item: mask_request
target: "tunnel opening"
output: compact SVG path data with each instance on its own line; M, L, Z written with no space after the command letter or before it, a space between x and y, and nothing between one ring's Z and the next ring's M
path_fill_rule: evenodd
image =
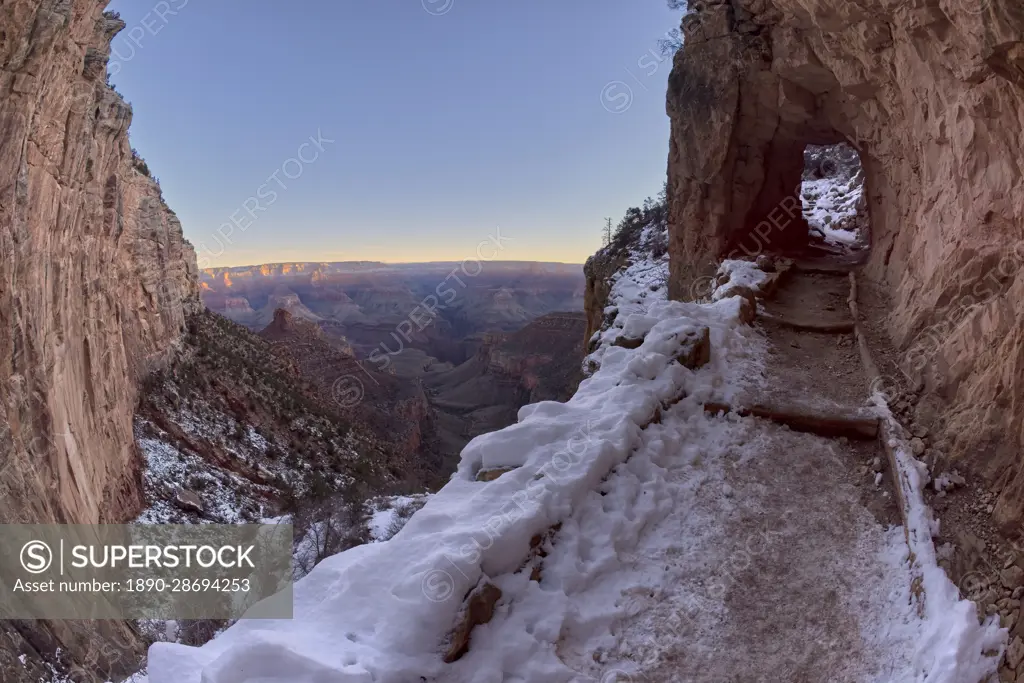
M763 180L742 223L733 233L728 245L728 258L752 258L765 253L800 259L828 258L857 264L867 258L871 243L866 198L866 178L859 154L850 144L824 136L812 143L775 139L762 158Z
M871 242L866 197L866 181L865 174L858 151L845 142L829 145L806 145L804 152L804 167L800 189L802 215L808 226L808 242L803 251L811 257L830 256L859 263L867 258Z

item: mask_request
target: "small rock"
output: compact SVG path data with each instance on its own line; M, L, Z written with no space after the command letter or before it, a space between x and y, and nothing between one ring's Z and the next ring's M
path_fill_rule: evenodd
M923 438L927 437L928 433L928 429L922 425L913 425L912 432L914 436L919 438Z
M872 460L871 467L872 471L876 473L880 473L884 470L882 460L880 457L876 457Z
M1024 658L1024 641L1018 636L1011 641L1006 653L1006 658L1007 662L1011 668L1016 669Z
M445 663L451 663L462 657L469 648L470 635L474 627L489 622L493 615L495 605L502 595L502 591L491 583L486 582L477 586L467 597L463 607L457 618L457 622L450 636L448 650L444 658Z
M1006 667L1002 667L999 672L999 679L1000 683L1013 683L1016 679L1016 675L1013 669Z
M757 303L755 298L752 295L748 297L744 296L740 296L740 306L738 315L741 322L749 325L753 323L757 316Z
M1020 586L1012 590L1011 598L1019 600L1024 594L1024 586Z
M515 467L495 467L497 468L486 469L479 471L476 477L476 481L481 482L489 482L497 479L504 474L519 468Z
M921 455L925 452L926 448L925 443L919 438L913 438L911 441L911 446L913 453L915 457Z
M990 505L986 507L986 513L990 515L993 514L994 510L994 506Z
M1005 569L1000 572L1000 581L1003 586L1009 590L1013 590L1024 584L1024 569L1017 566L1012 566Z
M640 347L644 341L643 337L635 338L637 337L629 337L625 335L621 335L614 340L613 345L629 349L635 349Z
M682 341L680 350L674 356L674 360L689 369L695 370L707 364L710 360L711 353L710 332L708 327L703 326L698 329L688 331Z
M761 254L756 259L755 263L759 269L765 272L775 272L776 266L772 257L766 254Z
M1015 556L1011 555L1007 557L1007 558L1004 562L1003 570L1004 569L1008 568L1011 566L1015 563Z
M794 340L794 341L791 342L791 347L796 348L800 348L800 346L798 342Z
M187 512L203 513L204 509L201 498L194 492L184 489L178 489L175 495L174 502L177 507Z

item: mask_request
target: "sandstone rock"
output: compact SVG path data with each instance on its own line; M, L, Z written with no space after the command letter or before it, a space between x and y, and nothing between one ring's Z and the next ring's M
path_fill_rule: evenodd
M111 39L125 24L112 16L104 19L102 2L83 3L65 16L48 8L71 4L15 0L3 11L5 40L0 40L0 119L6 122L0 133L0 202L5 218L0 237L0 316L5 322L0 327L0 433L9 426L13 443L0 445L0 460L33 476L9 478L0 521L92 523L130 518L142 506L137 484L139 461L131 431L139 380L172 352L184 330L186 313L198 309L197 260L177 218L164 203L157 183L142 171L133 156L127 134L133 111L103 79Z
M1017 566L1012 566L1000 572L1000 582L1008 590L1012 590L1021 586L1024 582L1024 569Z
M493 616L494 606L502 595L502 591L491 583L485 582L470 592L457 619L457 623L450 636L449 643L444 659L447 664L459 659L468 651L472 629L481 624L488 623Z
M758 268L765 272L775 272L776 268L775 263L771 256L766 254L762 254L757 257L755 262Z
M910 443L914 456L920 456L926 451L926 446L924 442L919 438L913 438Z
M803 246L808 232L795 190L800 185L805 145L848 142L859 151L867 182L872 248L864 273L888 294L894 306L885 323L894 345L920 368L917 383L939 421L929 423L954 445L946 451L954 461L965 457L988 483L1007 480L994 511L995 521L1008 527L1024 519L1024 469L1017 466L1024 441L1024 373L1019 372L1019 351L1024 345L1024 242L1018 227L1024 223L1024 180L1018 160L1023 143L1019 122L1024 115L1024 6L1018 1L879 3L872 0L737 0L691 4L686 26L697 26L675 57L666 100L671 127L668 173L670 297L684 300L691 284L723 256L740 256Z
M183 238L180 222L162 199L160 188L133 157L127 134L133 111L104 79L112 39L126 25L114 15L103 15L104 2L50 2L11 0L0 9L0 209L0 441L0 463L4 463L0 523L111 523L133 517L142 507L139 479L141 460L133 439L132 421L141 379L152 369L165 363L179 345L187 313L198 310L197 264L193 247ZM139 643L138 634L122 622L52 624L56 640L72 660L88 651L93 656L110 642Z

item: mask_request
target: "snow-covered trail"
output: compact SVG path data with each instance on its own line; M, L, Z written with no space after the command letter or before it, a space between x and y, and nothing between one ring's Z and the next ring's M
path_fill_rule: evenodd
M500 608L490 624L476 628L470 653L453 667L453 681L479 681L481 670L492 669L494 652L516 652L502 665L503 681L585 681L649 683L795 682L890 683L909 681L973 681L979 669L966 660L962 669L935 666L935 653L921 650L936 628L917 613L905 539L887 479L862 465L884 455L877 441L852 441L795 432L767 420L731 415L710 417L682 401L644 430L642 445L562 524L544 561L542 577ZM830 409L862 410L868 383L852 345L831 334L798 331L769 322L757 325L762 347L734 365L727 384L736 389L732 403L802 404ZM771 317L843 318L845 277L797 275L790 278L769 307Z
M887 513L882 490L857 478L856 470L877 451L877 444L801 434L759 418L708 414L707 404L737 406L764 399L826 405L863 405L867 390L848 349L831 337L765 321L798 310L812 318L843 314L827 284L802 279L751 327L750 305L737 286L758 292L775 277L749 262L723 262L711 303L666 302L667 257L656 247L665 225L650 224L617 276L587 363L593 372L568 403L544 402L521 408L518 424L473 440L464 451L457 473L393 538L329 557L294 586L294 620L241 620L201 648L156 642L149 652L149 683L438 683L715 682L979 683L994 671L1006 637L991 620L983 625L934 561L927 509L913 509L914 572L902 530ZM484 587L491 601L484 609L472 600ZM907 469L917 467L911 455L903 454Z
M668 682L791 681L895 682L917 680L913 658L922 627L910 599L911 575L905 562L907 551L901 529L884 526L864 504L854 469L876 446L798 433L766 421L732 415L711 418L688 409L683 402L645 430L642 445L562 527L545 562L541 583L501 609L494 620L474 633L474 647L456 669L465 669L465 680L473 680L487 654L530 631L529 622L545 609L564 615L558 626L555 652L523 651L528 668L507 667L505 680L571 680ZM760 396L786 381L770 366L774 354L763 354L744 365L747 397ZM789 335L775 341L769 329L765 346L789 342ZM576 673L577 679L558 674L559 663ZM566 602L550 610L553 593ZM851 375L834 381L857 383L861 378ZM552 659L546 672L540 666L546 655Z
M669 514L646 529L633 550L626 551L627 567L580 592L578 599L588 613L616 612L617 618L603 628L566 632L559 648L566 663L594 679L648 681L913 681L911 662L917 620L909 602L910 575L901 561L906 552L901 533L886 531L860 503L857 487L835 475L845 469L840 460L851 455L827 440L749 419L722 419L706 427L675 421L671 414L651 438L673 507ZM682 440L691 441L696 432L713 448L680 448ZM609 517L630 512L609 506Z

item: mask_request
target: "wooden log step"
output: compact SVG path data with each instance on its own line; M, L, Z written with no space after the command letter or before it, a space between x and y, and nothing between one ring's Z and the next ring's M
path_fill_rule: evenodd
M811 433L827 437L846 437L861 440L869 440L877 438L879 430L879 417L857 413L846 415L816 411L804 406L772 406L760 404L743 407L732 407L725 403L713 402L705 402L704 411L711 414L734 412L742 416L752 416L773 421L787 426L796 431Z
M767 322L771 322L787 328L802 331L830 334L850 334L854 332L856 323L852 320L833 321L835 322L819 321L801 320L770 315L764 315L760 318Z
M844 264L824 262L808 261L795 261L792 266L793 270L799 273L815 274L822 275L831 275L845 277L859 268L859 264Z

